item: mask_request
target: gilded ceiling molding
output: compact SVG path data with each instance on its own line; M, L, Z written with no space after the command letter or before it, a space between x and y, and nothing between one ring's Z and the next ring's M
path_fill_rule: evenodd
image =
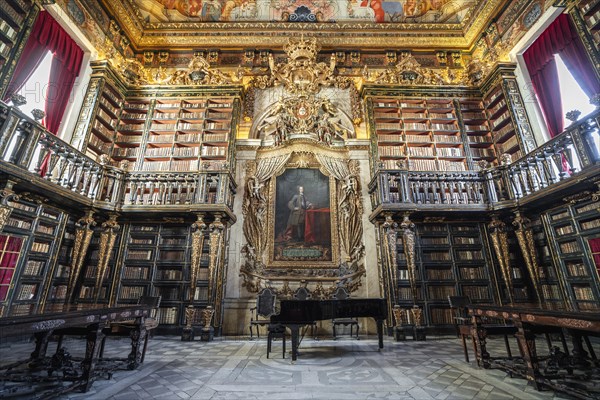
M339 31L331 30L332 26L327 24L328 31L311 30L295 26L293 30L301 33L305 31L319 38L322 46L329 48L349 47L356 48L386 49L390 47L390 43L394 43L394 47L404 47L430 49L444 48L453 49L467 49L470 45L460 33L455 36L441 36L440 32L433 33L425 32L420 33L400 32L387 32L383 35L378 35L378 32L370 31L348 32L338 37ZM243 36L232 36L227 32L217 31L205 32L183 36L167 35L166 32L146 33L137 41L137 48L146 48L213 47L281 47L286 43L290 36L290 30L278 30L272 27L263 29L257 28L257 32L250 32ZM312 29L314 24L308 24Z
M127 83L137 86L150 85L176 85L180 86L195 85L224 85L241 84L241 79L244 71L240 69L234 73L225 73L217 69L213 69L208 61L200 54L195 54L186 69L168 70L163 67L153 68L149 68L145 66L138 60L134 58L125 58L115 51L111 53L101 53Z
M409 53L405 53L396 65L383 70L375 70L371 71L366 66L363 71L363 78L365 83L370 83L382 85L419 85L442 86L477 86L491 71L494 64L498 59L496 53L488 55L488 61L484 62L477 58L471 59L462 69L433 69L424 67Z

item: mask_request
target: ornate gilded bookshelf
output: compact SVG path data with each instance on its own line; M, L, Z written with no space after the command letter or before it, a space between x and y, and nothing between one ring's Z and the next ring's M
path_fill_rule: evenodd
M208 271L209 262L208 257L209 252L208 233L204 233L202 251L194 296L190 299L191 234L189 225L150 223L131 223L126 226L123 234L126 238L123 248L123 261L118 282L117 296L116 300L117 304L134 304L140 296L161 296L161 304L158 314L161 332L176 333L185 322L185 306L192 304L198 307L205 307L208 303L208 286L209 282Z
M19 263L16 267L12 281L14 288L6 299L4 307L12 315L21 315L43 310L50 284L53 267L57 257L60 244L55 238L62 237L67 217L65 213L56 208L21 199L8 202L8 206L13 207L3 231L5 234L18 236L23 239L22 255L19 259Z
M147 88L129 87L121 82L121 78L105 63L91 63L94 71L71 144L93 157L108 156L109 163L116 166L126 161L128 170L154 172L186 172L204 169L221 169L224 164L233 162L233 147L231 143L235 138L237 122L240 112L241 86L209 87L189 89L173 86Z
M414 301L405 251L402 236L398 235L396 247L397 254L396 259L398 271L398 295L397 304L404 308L411 308L415 303L424 309L424 325L433 326L437 329L446 329L453 325L453 317L448 301L448 296L464 295L470 297L472 302L482 304L495 302L495 295L490 284L490 258L487 251L484 235L485 231L481 223L459 221L447 223L416 223L415 265L416 269L416 303Z
M600 310L600 280L598 270L598 256L592 254L591 248L593 241L597 241L600 236L600 218L598 212L600 201L596 200L587 200L572 205L558 207L543 215L544 221L551 235L551 250L555 256L560 272L564 278L565 289L573 307L579 310Z

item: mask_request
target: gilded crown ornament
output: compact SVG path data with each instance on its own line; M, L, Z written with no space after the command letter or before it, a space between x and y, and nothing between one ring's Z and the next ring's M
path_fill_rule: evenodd
M284 50L290 59L294 60L301 58L312 59L316 59L316 57L321 48L317 41L315 37L306 40L302 37L299 41L294 41L290 39L284 46Z

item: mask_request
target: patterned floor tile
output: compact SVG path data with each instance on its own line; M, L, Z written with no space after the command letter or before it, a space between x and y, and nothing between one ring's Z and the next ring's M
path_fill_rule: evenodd
M218 338L212 342L182 342L176 337L157 336L150 341L145 363L137 371L118 371L108 380L97 380L88 393L72 393L62 396L63 400L84 400L109 399L120 400L155 399L250 400L254 399L289 400L415 400L436 399L441 400L478 399L558 400L565 398L548 391L538 392L528 386L525 380L511 378L501 371L478 369L472 357L472 363L464 362L462 346L457 338L430 338L425 342L394 342L386 339L383 351L377 351L377 343L372 337L358 341L345 338L335 341L306 339L302 342L298 361L292 364L289 355L281 359L280 343L275 344L272 358L266 359L266 340L241 340L237 338ZM26 357L32 350L31 342L0 343L0 356L3 364ZM105 356L121 356L127 352L128 340L111 340L107 341ZM83 355L83 341L68 338L63 345L74 355ZM490 351L501 351L504 347L503 342L490 340Z

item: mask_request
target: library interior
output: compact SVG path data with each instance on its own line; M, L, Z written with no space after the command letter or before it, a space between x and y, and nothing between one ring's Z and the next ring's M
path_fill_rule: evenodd
M600 0L4 0L0 2L0 398L7 399L417 399L600 399L600 166Z

